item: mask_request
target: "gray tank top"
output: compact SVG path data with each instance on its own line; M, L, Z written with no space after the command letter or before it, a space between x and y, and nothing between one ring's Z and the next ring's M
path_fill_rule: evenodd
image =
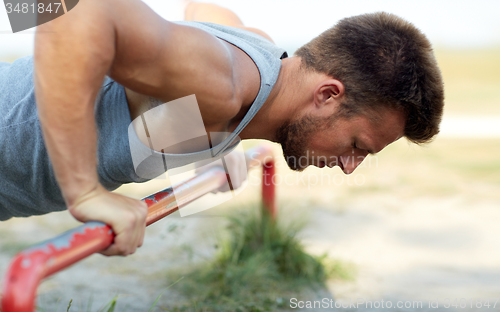
M0 62L0 220L6 220L12 217L23 217L42 214L66 209L62 195L59 188L44 144L36 107L33 79L33 57L26 57L17 60L12 64ZM94 108L98 133L98 173L100 181L106 189L113 190L126 183L147 181L144 175L138 176L131 157L130 144L135 144L137 137L128 132L131 119L123 86L106 77ZM256 114L268 97L277 79L281 64L280 59L286 57L286 52L262 37L244 30L210 23L186 22L177 22L180 24L199 28L238 47L251 57L260 72L261 84L257 97L239 125L225 140L210 150L186 154L163 154L151 150L144 145L140 146L150 156L141 165L147 173L149 166L159 159L168 158L169 169L222 154L234 147L234 140ZM161 172L151 172L152 178Z

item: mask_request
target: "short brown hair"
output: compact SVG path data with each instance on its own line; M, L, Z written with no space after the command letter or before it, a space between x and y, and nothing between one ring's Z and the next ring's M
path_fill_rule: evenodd
M371 110L376 110L377 106L383 105L402 110L407 114L405 129L405 137L412 142L419 143L429 142L438 132L444 105L444 94L442 78L429 41L415 26L399 17L383 12L379 12L351 17L343 19L334 26L297 50L295 54L300 57L305 68L326 74L344 83L346 99L342 104L341 111L343 115L348 117Z

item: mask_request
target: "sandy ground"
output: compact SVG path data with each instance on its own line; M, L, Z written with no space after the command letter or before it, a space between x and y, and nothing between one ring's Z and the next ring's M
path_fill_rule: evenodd
M455 310L444 308L447 299L468 301L467 307L456 309L458 311L477 311L474 306L476 299L495 301L500 295L500 251L498 239L500 232L499 226L500 214L497 203L485 203L472 207L459 196L440 200L423 198L409 203L379 201L380 208L375 210L372 203L376 203L376 198L353 205L348 210L335 212L328 208L318 207L314 209L310 224L302 234L304 241L312 253L328 252L332 257L354 262L359 270L356 282L330 282L329 289L338 301L345 303L360 301L370 301L391 300L394 306L399 301L422 301L424 308L429 306L428 302L437 300L441 309L428 309L446 311ZM496 309L489 310L500 311L500 307L497 303ZM474 307L469 308L471 299ZM362 308L358 311L371 310Z
M302 309L306 311L332 310L347 311L477 311L476 300L489 300L489 311L500 311L500 302L492 306L500 295L500 226L500 211L497 201L479 200L472 205L468 197L459 195L439 199L424 196L410 201L378 195L369 195L350 201L348 205L333 203L334 195L315 196L315 190L298 197L297 192L281 190L280 202L284 208L283 214L288 214L287 206L293 203L294 211L306 212L309 221L300 236L310 252L316 254L328 253L331 257L355 264L358 272L355 281L329 281L328 292L296 299L300 301L325 300L335 299L338 304L348 308L332 309ZM166 271L209 260L215 251L217 233L224 225L223 211L216 207L204 213L184 218L174 215L148 228L144 246L135 254L126 258L111 258L95 255L44 281L39 288L38 305L41 311L66 311L68 300L73 299L72 311L85 311L92 300L92 311L96 311L119 294L118 311L147 311L159 294L172 282L165 279ZM27 219L15 219L2 224L0 244L4 246L0 255L0 274L4 275L8 263L15 249L51 237L76 224L66 212ZM174 286L162 296L158 305L167 308L178 299ZM235 200L243 203L258 194L258 188L251 186ZM454 303L467 302L465 308L444 308L448 298ZM357 301L372 301L372 309L362 304L353 309L349 304ZM440 307L429 309L429 300ZM396 304L405 305L409 308L397 309ZM388 300L393 306L392 310L387 308ZM385 308L376 308L383 301ZM420 301L423 306L415 307Z

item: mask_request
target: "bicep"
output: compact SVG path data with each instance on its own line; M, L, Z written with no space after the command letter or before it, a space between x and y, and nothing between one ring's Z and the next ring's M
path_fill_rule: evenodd
M163 62L165 75L164 79L171 85L176 87L174 89L192 92L199 92L201 97L219 98L219 100L225 100L216 95L225 97L230 95L226 93L233 91L233 75L234 65L233 54L229 48L229 44L208 33L205 31L194 27L172 24L172 31L169 40L166 44Z
M134 43L128 42L127 47L118 47L119 55L121 49L125 49L128 53L127 60L121 59L112 70L111 76L124 86L138 93L154 97L165 102L189 95L195 94L202 114L206 122L215 122L219 119L223 119L235 113L237 106L234 102L233 57L228 45L214 36L198 28L172 23L161 19L157 24L157 30L144 29L142 37L138 35L136 39L129 36L128 40L135 40ZM126 31L127 26L117 32Z

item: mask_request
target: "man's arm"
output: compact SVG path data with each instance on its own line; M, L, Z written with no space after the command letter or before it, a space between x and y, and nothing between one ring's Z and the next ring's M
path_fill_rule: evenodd
M103 254L112 255L117 254L126 255L134 252L143 242L146 211L144 204L139 201L106 191L99 183L96 168L96 129L94 117L94 101L106 73L125 86L137 92L166 101L193 94L200 98L200 109L206 123L216 123L237 112L232 59L228 47L212 36L195 28L176 25L163 20L141 1L129 0L82 0L70 13L38 27L35 45L35 84L38 109L46 146L60 187L70 212L80 221L98 220L111 225L116 234L115 243Z
M38 109L45 142L58 183L69 210L75 218L83 222L94 220L106 222L112 226L116 234L115 243L105 254L117 254L126 255L134 252L136 248L142 244L144 231L141 227L145 224L146 208L140 201L107 192L99 183L96 168L96 130L94 116L94 102L105 75L113 63L116 53L116 29L113 19L107 14L113 1L83 1L74 9L75 13L66 15L38 27L35 44L35 85Z
M206 3L202 3L190 2L185 9L185 20L188 21L209 22L243 29L253 32L265 38L274 43L270 36L261 30L256 28L246 27L241 20L235 13L228 9L214 4Z

